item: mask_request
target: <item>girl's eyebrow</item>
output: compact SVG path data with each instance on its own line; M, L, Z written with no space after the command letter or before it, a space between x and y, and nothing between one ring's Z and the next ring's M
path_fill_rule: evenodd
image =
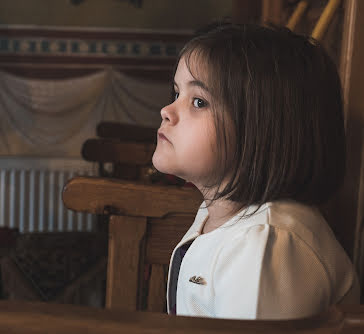
M196 86L201 88L207 92L209 92L209 91L206 85L201 81L197 80L192 80L194 81L190 81L189 80L188 85L192 86Z
M206 91L206 92L210 92L209 91L207 87L202 81L197 80L193 80L186 83L190 86L194 86L199 87ZM173 85L177 87L178 89L178 87L177 83L173 80Z

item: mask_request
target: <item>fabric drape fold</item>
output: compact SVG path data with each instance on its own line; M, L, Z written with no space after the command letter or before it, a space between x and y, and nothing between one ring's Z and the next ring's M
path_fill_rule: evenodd
M170 101L170 84L157 81L132 78L112 68L107 68L98 72L86 76L68 79L44 80L24 78L0 71L0 155L65 156L79 156L82 143L87 139L95 136L96 125L101 121L114 121L145 126L158 127L160 120L160 109Z

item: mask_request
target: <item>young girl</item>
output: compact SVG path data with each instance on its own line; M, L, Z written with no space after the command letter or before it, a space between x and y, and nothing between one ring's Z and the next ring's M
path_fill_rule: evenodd
M345 165L345 140L340 83L335 67L321 46L311 39L296 35L286 29L277 29L248 25L220 24L196 36L181 51L174 77L175 100L161 110L162 122L158 134L158 142L152 163L161 172L176 175L193 183L203 194L204 200L191 227L172 253L168 279L167 300L168 313L189 316L244 319L284 319L306 317L326 310L328 306L337 303L359 303L359 285L353 266L317 208L335 192L343 180Z

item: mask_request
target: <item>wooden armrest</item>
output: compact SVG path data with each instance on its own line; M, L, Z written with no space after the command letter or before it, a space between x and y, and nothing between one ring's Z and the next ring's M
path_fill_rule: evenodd
M148 143L122 142L116 139L110 139L106 138L104 139L87 139L83 145L81 153L84 159L88 161L99 162L107 162L122 163L134 165L144 165L151 164L153 153L156 145Z
M156 143L157 129L153 128L137 126L138 125L123 124L116 122L100 122L97 127L97 136L104 138L116 138L122 141L143 142L152 143Z
M165 314L149 312L135 312L117 311L70 305L39 303L0 301L0 332L17 334L24 333L66 333L70 334L77 333L111 333L128 333L132 334L141 333L158 333L162 334L183 333L195 334L210 333L220 334L237 333L253 334L260 333L315 333L319 334L330 333L361 333L364 328L364 305L355 305L353 313L347 313L344 307L333 307L327 312L307 319L266 321L262 320L232 320L170 316Z
M173 186L164 186L133 183L120 180L92 177L77 177L70 180L65 186L63 192L63 201L65 206L71 210L96 214L111 214L133 216L156 217L163 217L169 214L195 214L202 201L202 197L198 190L191 188L180 188Z

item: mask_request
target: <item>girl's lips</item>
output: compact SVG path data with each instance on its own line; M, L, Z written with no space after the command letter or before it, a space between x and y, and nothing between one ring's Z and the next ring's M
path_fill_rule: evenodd
M163 133L159 132L158 134L158 138L162 140L166 140L166 141L170 142L168 139Z

